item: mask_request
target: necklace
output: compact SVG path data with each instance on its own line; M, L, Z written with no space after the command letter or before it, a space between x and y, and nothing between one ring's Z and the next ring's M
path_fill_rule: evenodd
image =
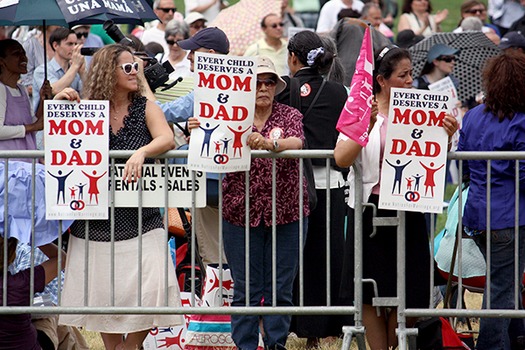
M123 108L112 108L113 110L113 114L112 119L116 121L116 120L120 119L119 118L122 114L125 115L127 111L128 107L127 105Z

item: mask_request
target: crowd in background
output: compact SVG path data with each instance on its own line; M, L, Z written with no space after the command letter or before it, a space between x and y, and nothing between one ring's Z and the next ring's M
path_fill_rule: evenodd
M326 305L328 284L332 305L353 305L354 246L352 164L363 164L364 201L377 204L380 184L379 174L385 139L391 88L428 89L431 84L449 76L458 92L462 92L462 82L453 74L460 50L441 43L429 48L421 74L413 76L413 60L407 49L443 30L442 24L451 14L448 9L434 9L430 0L404 0L400 7L395 0L294 0L292 4L284 0L279 12L265 14L256 20L259 33L243 50L244 56L258 56L255 120L247 143L251 148L279 152L289 149L335 149L328 176L324 160L313 160L311 166L315 191L304 190L305 242L299 242L298 193L298 161L281 159L277 165L288 177L278 176L278 197L291 200L278 202L278 272L277 305L293 306L302 292L305 306ZM213 23L230 4L221 0L185 0L185 14L178 11L173 0L156 0L152 6L159 19L139 27L122 26L130 45L116 44L99 25L0 28L0 150L45 148L40 132L43 128L42 101L49 98L70 100L91 99L109 100L111 121L110 150L136 150L125 166L124 177L134 178L144 163L152 163L151 157L188 143L186 131L200 127L194 113L193 73L195 51L227 56L233 49L226 33ZM453 33L478 32L502 52L483 73L483 85L475 98L457 102L467 124L459 136L459 150L522 150L521 120L525 107L517 95L522 71L515 75L510 69L525 69L525 38L521 32L525 23L525 0L464 0L456 17L461 18ZM258 260L249 264L253 295L245 295L245 262L244 173L227 174L223 182L225 208L221 219L217 203L211 201L194 216L199 253L205 264L228 262L235 280L234 305L272 305L271 273L271 200L268 196L271 165L268 159L255 159L250 172L250 233L256 237L248 254ZM119 257L119 305L129 306L136 302L136 273L156 275L144 285L143 306L161 306L164 277L163 267L157 265L165 232L159 209L142 209L142 232L136 232L138 210L129 208L115 210L115 218L90 224L89 253L96 275L91 282L89 305L105 305L109 297L106 262L111 221L115 223ZM256 349L261 329L268 348L284 350L289 330L307 339L307 348L315 349L321 340L341 336L341 327L352 321L339 315L307 316L232 316L232 337L240 349ZM347 98L364 30L361 21L369 22L373 30L375 62L372 122L367 127L371 142L363 147L334 129ZM101 332L106 349L130 349L140 345L150 327L182 323L180 316L153 317L61 315L60 324ZM365 239L363 248L365 259L364 277L377 280L380 297L396 296L396 257L394 228L382 229L372 238L372 209L363 212ZM407 307L428 308L429 255L427 221L421 212L407 215ZM76 221L71 228L62 306L82 306L85 221ZM371 349L396 347L396 312L385 307L379 315L372 306L373 290L365 289L363 316ZM478 349L505 349L525 335L523 320L482 320ZM473 197L482 199L466 203L466 224L485 255L487 248L481 238L486 232L474 213L486 213L482 180L473 172L481 163L469 162L465 172L471 174ZM514 308L513 301L500 302L508 296L509 269L505 265L514 261L498 252L496 243L493 248L493 307ZM169 81L182 80L166 101L144 79L144 68L152 58L172 65ZM35 271L37 292L43 290L44 283L56 277L57 247L40 247L50 259ZM140 233L144 237L143 270L130 273L127 262L137 256L136 239ZM451 143L462 121L448 114L442 123ZM490 135L479 135L481 119L509 137L496 142ZM297 278L298 250L302 244L305 264L304 289L299 291ZM505 216L493 226L508 240L515 234L507 230L515 225ZM326 220L330 223L330 281L326 281ZM18 280L11 280L12 288L21 288L16 302L28 305L28 289ZM179 292L170 271L170 305L180 305ZM509 181L509 163L501 162L496 170L503 182ZM512 206L514 193L503 188L493 207L503 198ZM208 194L218 186L217 176L208 173ZM224 247L219 246L218 221L223 220ZM34 329L27 315L19 320L33 335ZM9 334L0 332L0 344L13 344ZM14 262L16 244L10 242L8 262ZM32 337L22 347L39 349L36 338ZM0 324L9 324L12 316L0 315ZM382 216L394 216L396 211L382 210ZM9 276L22 278L18 269ZM55 263L53 275L46 267ZM82 48L93 48L88 56Z

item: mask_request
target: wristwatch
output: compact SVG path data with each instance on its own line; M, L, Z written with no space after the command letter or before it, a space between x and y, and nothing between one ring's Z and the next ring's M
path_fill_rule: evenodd
M279 148L279 144L275 138L273 141L273 151L276 152Z

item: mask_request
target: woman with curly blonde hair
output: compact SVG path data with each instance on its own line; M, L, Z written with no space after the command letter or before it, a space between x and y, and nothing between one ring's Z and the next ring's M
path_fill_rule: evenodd
M165 255L167 237L163 222L158 208L144 208L139 212L138 208L115 208L109 220L96 220L90 221L78 220L72 225L62 302L63 306L109 306L134 307L180 306L180 295L173 267L165 266L164 259L159 258ZM136 150L129 159L116 159L116 163L125 163L123 180L130 182L140 178L143 163L153 163L154 159L149 158L165 152L174 148L174 137L160 108L141 95L143 75L139 76L142 66L127 47L118 44L104 47L93 56L84 93L86 99L109 100L110 106L109 149L114 150ZM149 330L153 327L182 324L184 320L180 315L153 315L61 315L59 323L84 327L88 330L100 332L106 348L112 350L139 349ZM56 99L80 100L78 94L73 89L67 89L57 94ZM89 275L85 274L85 258L89 265ZM143 243L139 252L139 239ZM142 224L139 228L139 216Z

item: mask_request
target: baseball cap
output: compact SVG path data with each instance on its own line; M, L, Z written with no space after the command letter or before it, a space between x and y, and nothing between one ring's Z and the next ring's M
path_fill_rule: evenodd
M427 58L427 62L430 63L434 60L441 56L449 56L458 54L461 51L453 48L443 44L436 44L428 51Z
M229 54L229 41L226 35L223 31L216 27L209 27L203 29L198 32L193 36L188 39L177 42L178 46L185 50L196 50L200 48L212 49L217 52L224 54Z
M502 50L510 48L521 48L525 49L525 37L518 31L511 31L513 32L509 32L502 37L499 45L497 46Z
M275 66L273 62L269 57L263 56L259 56L258 58L257 73L258 74L270 73L275 75L277 79L276 91L275 92L276 95L283 91L286 87L286 82L280 77L275 68Z
M207 21L207 20L201 13L197 12L190 12L184 19L185 22L189 25L190 25L196 21L200 20Z

